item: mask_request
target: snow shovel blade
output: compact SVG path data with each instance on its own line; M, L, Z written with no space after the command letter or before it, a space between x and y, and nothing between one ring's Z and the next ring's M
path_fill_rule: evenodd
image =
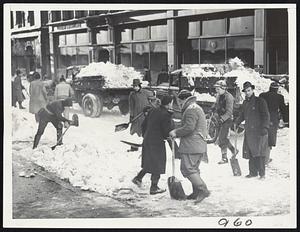
M142 144L138 144L129 142L127 141L122 140L120 141L126 144L131 146L135 147L139 148L137 147L142 147Z
M237 158L231 158L230 161L231 166L233 173L234 176L241 176L241 171L239 163Z
M115 132L117 132L125 130L129 127L129 123L125 123L117 125L115 127Z
M185 200L186 198L186 196L181 183L175 176L172 176L168 178L168 186L170 195L172 199L181 200Z
M72 116L72 120L71 125L78 127L79 125L79 119L77 114L73 114Z

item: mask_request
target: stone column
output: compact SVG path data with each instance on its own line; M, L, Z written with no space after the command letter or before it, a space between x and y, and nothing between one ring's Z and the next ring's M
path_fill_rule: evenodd
M176 51L176 29L175 20L173 19L168 19L167 22L167 43L168 59L168 63L169 71L171 71L178 68L177 67L176 56L177 56ZM172 10L168 11L167 12L167 17L171 17L174 16L174 11Z
M266 51L266 10L264 9L256 9L255 11L254 26L254 66L257 71L267 73Z

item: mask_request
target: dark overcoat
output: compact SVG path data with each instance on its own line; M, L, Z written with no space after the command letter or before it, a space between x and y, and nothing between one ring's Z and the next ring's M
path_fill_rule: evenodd
M136 92L134 91L130 93L129 98L129 112L131 117L135 117L136 116L141 112L142 112L145 107L150 105L149 100L148 102L148 97L153 96L153 94L151 91L144 89L140 89L140 91ZM136 133L137 133L138 137L142 135L142 131L141 127L142 123L144 120L144 115L143 115L140 117L131 124L130 133L132 135Z
M277 92L270 90L270 91L263 93L260 94L260 98L261 96L266 101L270 115L270 125L269 129L268 138L269 146L276 146L277 134L278 127L280 118L279 113L284 114L285 109L284 98L282 95L277 93Z
M236 122L238 125L245 120L245 129L243 147L243 158L248 159L252 156L252 157L265 156L268 150L268 135L261 136L263 128L268 129L270 122L270 116L268 111L267 104L264 99L253 95L250 98L245 100L242 105L240 114Z
M173 128L171 117L171 113L163 106L159 106L161 107L152 110L148 114L142 124L143 137L144 137L142 149L142 167L146 172L154 174L164 174L166 165L166 153L165 142L164 140L168 137L169 133Z
M16 99L16 101L21 102L25 99L24 95L22 91L23 88L24 90L24 86L22 84L21 78L20 76L16 76L13 83L14 89L13 87L14 91L14 95Z

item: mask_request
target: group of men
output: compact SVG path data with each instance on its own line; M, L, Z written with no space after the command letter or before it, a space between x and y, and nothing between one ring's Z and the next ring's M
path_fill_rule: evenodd
M143 136L142 153L142 170L133 178L132 182L140 187L142 183L142 180L146 173L151 173L151 181L150 194L157 194L167 191L158 187L158 183L161 174L165 174L166 156L165 141L169 139L180 138L179 151L181 161L180 168L182 175L192 183L193 192L186 197L200 202L210 194L205 183L200 176L199 166L201 161L207 160L207 138L208 134L205 114L202 108L197 104L195 96L188 90L182 90L178 96L177 101L182 111L181 127L175 128L172 118L172 104L175 96L163 96L158 105L149 104L153 98L151 92L142 88L139 80L134 80L133 85L134 90L130 95L129 99L130 107L130 118L132 119L140 112L144 111L145 115L132 123L131 134L136 133ZM214 114L219 130L217 143L221 150L221 160L218 164L223 164L228 163L227 150L228 148L235 157L239 151L231 143L229 139L229 131L234 123L237 129L244 120L245 122L244 130L245 128L243 147L243 158L249 159L249 173L245 178L258 177L265 179L265 166L270 160L270 151L271 147L276 145L276 138L279 121L279 111L283 112L284 104L283 96L277 93L279 85L275 82L272 83L268 92L262 93L258 98L254 93L255 86L248 82L244 82L242 91L245 93L245 99L239 111L239 116L234 120L233 116L234 102L234 97L228 92L225 80L219 80L214 86L217 93L216 101L211 110Z

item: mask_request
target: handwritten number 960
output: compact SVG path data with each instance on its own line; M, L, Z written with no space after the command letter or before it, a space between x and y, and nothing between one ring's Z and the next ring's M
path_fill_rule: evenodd
M218 222L219 225L226 227L230 222L230 220L225 218L221 218ZM239 218L238 217L235 221L234 219L233 226L238 227L242 225L243 223L243 221ZM245 226L250 226L252 224L252 220L251 219L247 219L244 223Z

